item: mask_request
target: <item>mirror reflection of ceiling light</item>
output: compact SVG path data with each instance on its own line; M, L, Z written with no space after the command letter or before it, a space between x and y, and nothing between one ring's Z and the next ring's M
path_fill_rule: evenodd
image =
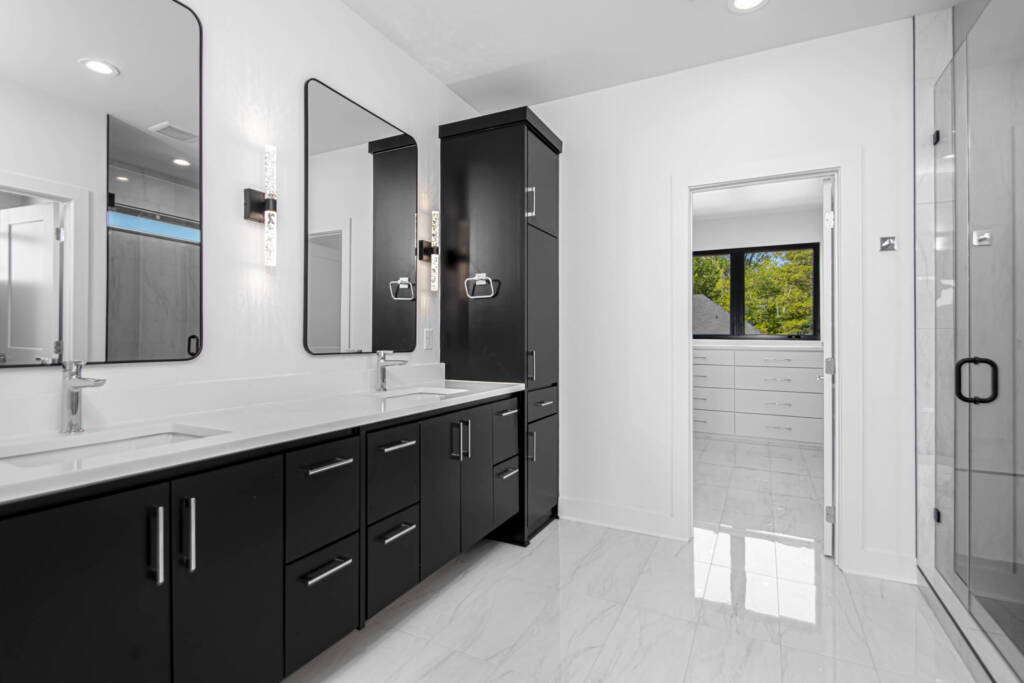
M187 160L183 158L173 158L173 163L178 166L187 167L191 166L191 163Z
M114 77L120 74L119 68L110 62L94 58L82 58L77 61L84 67L97 74L110 77Z
M727 0L728 7L732 12L743 14L753 12L763 7L767 4L767 0Z
M115 179L116 180L120 182L128 182L130 178L123 176L116 176Z

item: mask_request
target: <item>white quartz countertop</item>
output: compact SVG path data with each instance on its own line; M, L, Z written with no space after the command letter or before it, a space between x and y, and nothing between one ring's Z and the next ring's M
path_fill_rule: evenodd
M445 394L428 394L417 391L425 387L408 387L387 392L347 393L325 398L286 402L260 404L210 412L171 416L161 421L120 425L72 435L42 435L32 438L0 439L0 505L54 493L310 437L373 424L500 397L524 390L524 384L457 381L450 380L429 385ZM132 448L104 448L109 444L140 443ZM186 434L178 440L169 435Z

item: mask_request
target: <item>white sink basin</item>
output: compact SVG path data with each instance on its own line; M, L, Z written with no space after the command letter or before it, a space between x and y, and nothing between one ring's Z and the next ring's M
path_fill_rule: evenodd
M23 468L58 466L62 470L79 470L122 461L133 454L140 454L149 449L225 433L219 430L174 424L169 424L60 436L4 448L0 455L0 463Z
M409 387L380 393L381 397L387 399L410 397L416 396L428 398L442 398L454 395L465 393L467 389L459 389L439 387Z

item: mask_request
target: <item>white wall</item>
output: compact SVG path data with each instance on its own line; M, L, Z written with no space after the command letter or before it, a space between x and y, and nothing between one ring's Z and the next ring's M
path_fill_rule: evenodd
M767 211L750 214L695 218L693 224L692 247L693 251L747 247L816 243L821 243L822 219L821 208L813 209L778 211Z
M184 363L91 366L87 374L109 379L108 386L83 394L86 425L92 426L347 389L372 389L372 357L312 357L302 347L303 255L303 85L308 77L317 77L415 137L419 145L419 196L421 239L429 236L429 211L439 204L439 149L437 125L474 115L475 111L337 0L305 0L301 8L269 0L193 0L190 4L204 25L204 350L199 358ZM0 370L0 432L6 436L54 430L58 424L60 373L56 367ZM261 186L263 145L269 143L279 146L279 266L268 270L262 264L261 227L241 219L242 189ZM419 340L424 326L438 327L437 297L422 289L418 309ZM440 357L437 349L407 354L413 363L436 363ZM93 157L101 179L105 173L103 156ZM427 265L421 262L420 279L428 279ZM42 148L41 154L58 155L61 150Z
M839 167L838 288L839 442L838 560L847 570L907 580L914 577L913 253L912 34L907 20L787 47L537 106L535 111L566 141L561 168L561 503L561 516L685 538L691 531L691 460L689 338L689 186L824 168ZM878 253L880 235L896 235L904 248L894 253Z

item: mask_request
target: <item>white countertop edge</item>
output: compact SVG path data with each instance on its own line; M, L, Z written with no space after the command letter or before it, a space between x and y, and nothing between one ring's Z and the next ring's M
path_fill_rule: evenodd
M785 351L823 351L823 343L819 341L789 341L785 340L753 342L741 340L692 340L691 349L712 350L745 350L762 351L766 350Z
M432 402L381 413L360 412L342 417L325 419L315 414L324 412L325 408L313 408L304 412L293 412L311 401L297 401L239 407L202 414L175 415L161 420L119 425L87 432L91 436L99 436L147 426L164 427L175 425L223 431L223 434L147 449L145 457L126 455L126 461L108 466L71 472L47 473L45 466L37 468L38 476L32 476L33 469L6 464L0 457L0 505L194 463L274 445L404 418L504 396L525 390L525 384L447 380L442 387L468 391ZM347 402L367 404L379 399L371 393L342 394L315 402ZM19 444L32 444L32 438L0 440L0 449L8 449ZM290 413L295 415L294 425L280 426ZM33 441L51 440L55 435L37 436ZM302 414L313 413L314 417L304 420Z

